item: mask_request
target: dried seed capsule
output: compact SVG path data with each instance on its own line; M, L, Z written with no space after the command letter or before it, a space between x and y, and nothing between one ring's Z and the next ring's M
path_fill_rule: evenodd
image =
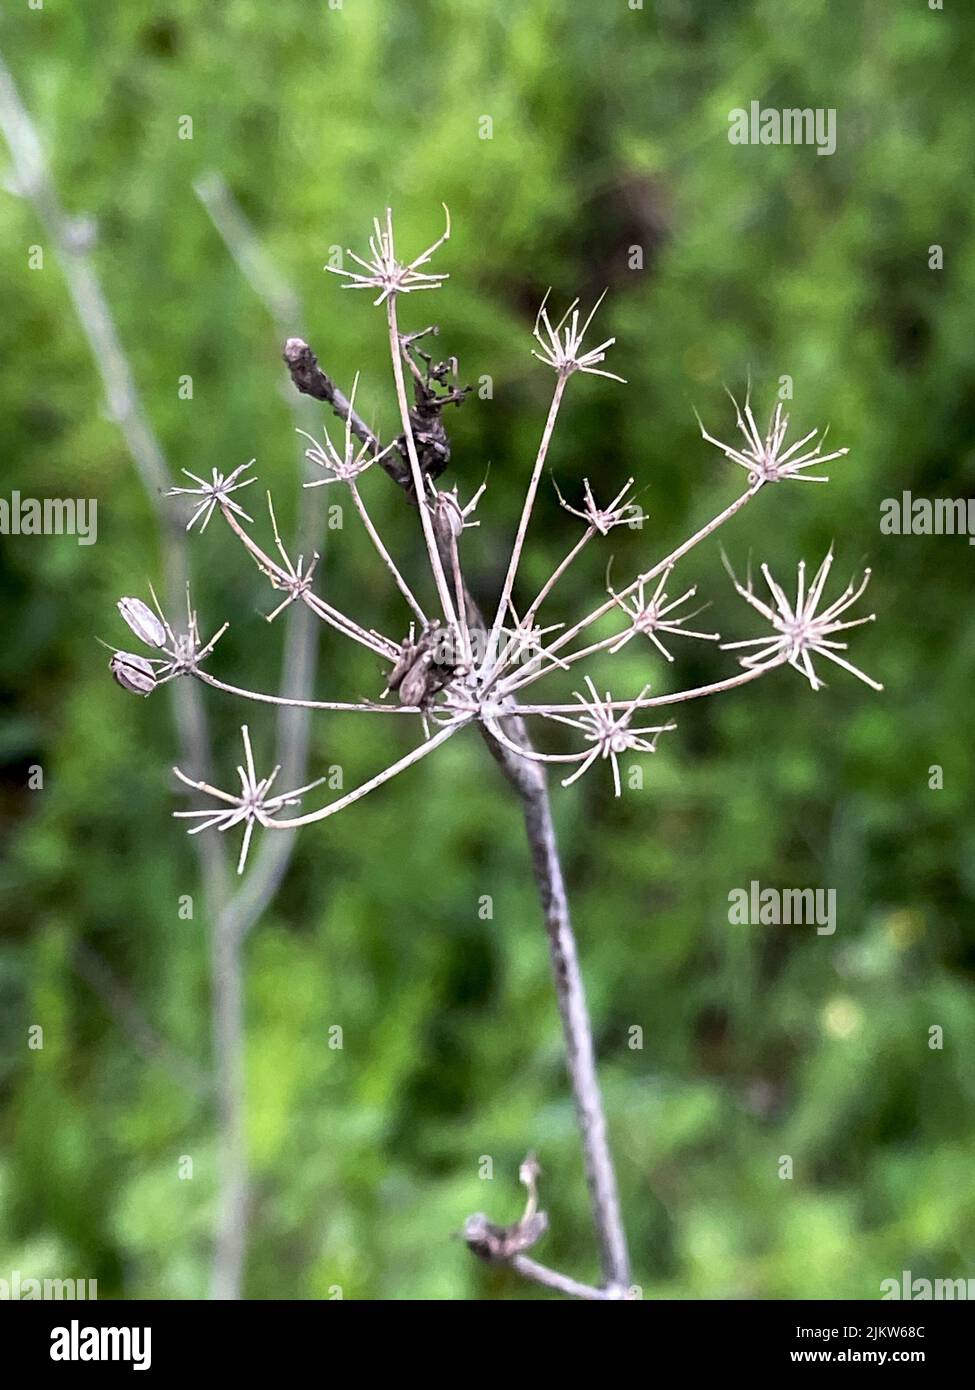
M131 597L124 597L118 601L117 606L121 616L136 636L147 645L165 649L167 641L166 629L156 614L140 599Z
M147 659L135 654L117 651L113 656L110 665L111 674L118 684L128 691L145 697L152 693L156 683L153 667Z
M433 506L434 514L455 538L459 537L464 529L464 514L455 493L451 493L444 491L437 491Z

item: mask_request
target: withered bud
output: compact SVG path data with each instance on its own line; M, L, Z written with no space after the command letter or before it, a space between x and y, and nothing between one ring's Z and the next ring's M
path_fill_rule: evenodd
M120 651L114 654L110 663L110 670L113 677L122 688L130 692L145 697L152 693L156 683L154 671L150 662L141 656Z
M546 1212L537 1212L531 1217L504 1227L495 1223L482 1213L478 1213L468 1218L463 1229L463 1238L473 1253L487 1261L506 1261L532 1247L547 1230L548 1220Z
M140 599L132 597L124 597L118 601L117 607L122 617L134 634L147 645L165 649L167 641L166 629L156 614Z
M441 490L437 492L433 506L434 514L443 526L456 538L460 536L464 528L464 516L463 511L455 494Z
M527 1190L526 1207L521 1219L510 1225L504 1226L493 1223L483 1212L472 1215L465 1224L463 1235L470 1249L481 1258L489 1261L506 1260L532 1247L548 1229L548 1218L546 1213L537 1209L537 1185L541 1169L534 1153L529 1153L520 1165L519 1178Z

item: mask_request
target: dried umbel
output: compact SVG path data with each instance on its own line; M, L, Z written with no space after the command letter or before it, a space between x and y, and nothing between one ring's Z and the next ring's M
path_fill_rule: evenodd
M181 495L197 496L201 499L193 511L186 528L188 532L202 517L201 532L205 530L217 506L226 513L232 513L247 521L253 520L232 497L233 493L246 487L256 481L256 477L240 480L243 473L254 464L254 459L236 468L226 477L214 467L209 482L186 469L180 470L198 486L191 488L177 487L170 489L166 495L171 497Z
M215 788L204 782L190 779L176 767L173 772L184 784L215 799L218 805L207 810L177 811L176 816L200 821L188 832L192 835L214 827L224 832L242 823L245 827L239 858L238 873L243 870L255 824L269 826L274 824L273 817L283 808L298 805L303 794L322 784L326 779L320 778L294 791L271 794L271 788L280 770L277 766L264 778L257 777L248 728L245 724L241 729L245 758L244 765L237 768L242 788L239 794L231 794Z
M846 660L845 632L873 618L846 616L864 591L870 572L825 608L821 602L832 559L831 551L807 589L804 563L800 562L795 603L762 566L771 604L732 577L738 593L772 627L767 637L722 644L724 648L748 648L738 671L701 687L655 694L650 683L631 695L600 694L588 667L642 638L647 659L674 660L669 643L681 638L718 642L720 634L686 626L698 611L685 607L697 594L693 586L669 598L673 571L690 551L754 500L766 485L786 481L827 481L806 471L846 455L845 447L826 454L817 430L788 443L789 418L778 405L763 436L748 401L734 412L744 443L740 449L701 434L746 473L746 489L696 533L620 586L608 585L606 599L572 623L539 620L568 569L617 526L628 525L647 534L647 521L631 494L632 478L603 506L584 478L580 505L558 498L585 526L539 591L516 604L516 588L538 490L571 377L582 373L624 382L603 366L615 339L584 346L601 299L584 319L576 300L555 324L543 302L534 326L535 356L556 374L553 392L492 619L482 617L470 597L463 564L464 531L483 520L484 483L466 505L434 481L450 451L435 429L420 431L417 418L439 421L438 406L464 400L464 390L437 393L456 363L434 365L416 344L434 329L402 335L396 314L400 294L442 287L448 276L425 268L450 235L449 215L443 235L412 261L398 260L390 211L375 221L369 259L350 254L362 271L338 270L352 288L373 288L384 313L401 434L385 446L354 410L358 373L354 377L350 401L331 399L344 424L343 446L310 438L309 458L326 474L320 481L347 488L365 535L408 610L409 633L397 640L339 610L314 591L315 560L289 558L268 502L274 551L262 547L244 523L254 524L231 495L254 480L241 478L250 463L183 490L200 498L189 524L219 513L275 588L286 596L268 617L299 601L331 629L377 656L379 672L374 698L299 702L224 683L201 668L217 637L201 647L194 613L185 634L177 638L163 615L136 599L122 599L119 611L136 636L163 655L146 659L116 653L111 668L120 684L143 695L175 676L188 675L242 698L373 718L415 717L422 736L415 748L342 797L298 816L280 813L318 782L293 793L268 796L271 779L256 780L247 732L241 793L224 792L179 775L184 782L228 807L187 813L200 821L194 830L246 825L239 870L244 866L254 826L285 831L327 819L411 766L472 725L520 760L569 768L563 784L570 785L599 763L608 763L617 796L622 792L620 757L652 754L672 721L647 722L646 713L736 688L789 664L818 691L824 683L811 664L813 656L823 657L879 690L880 685ZM362 489L377 462L400 478L416 505L429 573L426 586L407 579L372 519ZM538 751L518 733L522 720L579 742L572 751ZM555 675L580 674L573 704L525 696ZM294 372L318 365L306 344L290 339L285 354ZM613 619L614 632L589 641L593 625ZM414 383L414 407L407 396L407 372Z
M580 328L579 300L574 300L556 325L552 327L547 310L547 296L539 311L533 335L542 351L532 350L535 357L551 366L562 376L566 377L577 371L605 377L624 384L623 378L602 369L600 364L605 361L607 349L615 344L615 338L609 338L596 347L582 352L583 341L605 296L605 292L596 302L585 321Z
M783 410L781 402L776 405L763 438L746 397L743 413L732 396L739 429L745 440L744 449L739 449L715 439L701 426L702 436L725 454L727 458L743 467L754 482L773 482L788 478L811 482L828 482L827 477L810 475L803 470L846 456L849 451L843 448L824 455L822 449L825 442L825 433L813 448L804 453L799 452L815 439L819 431L812 430L785 450L784 446L790 418Z
M125 690L145 696L161 685L181 675L200 674L200 664L210 655L229 624L225 623L206 644L200 643L197 616L192 608L189 591L187 587L187 617L186 630L178 636L163 615L154 591L150 590L156 612L136 597L122 597L117 604L118 611L131 630L146 646L163 653L162 657L146 658L115 649L109 667L115 679Z
M584 501L581 508L572 507L564 498L556 485L556 493L563 509L585 521L589 529L605 536L616 526L624 525L642 527L643 512L634 501L623 501L633 484L633 479L629 478L615 498L604 508L599 507L594 498L588 478L583 478Z
M419 267L428 263L435 252L449 239L451 231L449 211L444 204L446 223L444 233L410 263L401 263L396 259L392 213L388 208L384 227L376 217L373 222L373 236L369 239L370 259L364 259L350 249L347 254L364 270L363 274L330 265L325 266L325 270L347 278L345 289L367 288L381 290L374 303L377 307L401 293L438 288L448 277L444 274L432 274L420 271Z
M627 601L621 598L610 588L610 592L620 609L631 619L631 626L608 651L613 655L637 635L645 635L666 659L671 662L675 659L656 633L661 632L684 637L705 640L720 640L719 633L706 633L687 629L682 625L697 613L678 615L675 611L696 595L696 587L692 586L677 598L669 601L665 589L672 569L666 569L650 599L646 597L646 584L642 582L638 585L636 594Z
M811 655L816 654L839 665L876 691L882 690L882 686L837 653L847 650L847 643L834 640L837 633L874 621L874 614L847 621L839 620L861 597L869 581L870 569L866 570L859 584L852 580L840 597L819 612L819 606L833 560L833 552L830 548L807 591L804 560L798 566L796 599L792 605L763 563L762 572L775 604L774 610L754 596L750 580L746 589L734 580L736 590L761 615L772 624L773 635L723 644L724 649L759 648L740 662L743 667L760 670L783 659L806 677L815 691L825 685L812 666Z
M799 564L794 602L763 565L769 602L732 576L736 591L770 628L766 635L721 644L742 652L737 669L703 686L667 691L641 678L638 691L609 693L598 668L628 648L628 670L638 655L648 663L648 678L673 669L674 652L686 639L719 643L719 633L691 626L696 590L673 580L680 561L774 483L827 480L808 471L846 455L846 448L824 454L824 437L814 430L790 443L788 418L777 405L763 436L747 399L735 412L742 448L722 443L702 429L703 438L744 471L743 490L670 553L647 559L632 579L611 582L605 560L592 569L606 573L605 592L591 610L570 621L552 614L553 597L567 572L624 525L649 539L650 527L628 480L608 501L598 500L587 478L558 501L576 520L563 557L540 586L525 593L521 569L541 480L572 379L580 374L626 383L604 366L614 338L585 345L601 299L584 318L576 300L556 323L542 303L533 330L533 356L555 373L552 395L498 591L486 614L470 595L465 570L465 532L486 520L484 482L465 503L437 483L451 456L443 410L465 400L453 357L437 364L418 346L438 329L401 334L397 316L400 295L441 288L448 276L426 268L450 235L449 215L444 234L409 262L397 255L391 211L375 222L368 258L349 253L360 270L330 268L354 288L370 289L384 317L400 433L384 443L354 409L359 377L354 373L350 398L322 371L309 345L289 338L283 353L297 389L331 405L345 429L341 444L308 435L307 459L323 473L313 482L346 489L365 537L405 609L391 636L329 603L317 581L317 555L292 559L281 539L269 496L271 543L262 544L235 494L251 483L250 462L172 492L196 498L187 526L204 530L217 511L280 597L268 618L297 602L340 637L369 651L376 668L375 689L346 699L316 700L269 694L219 679L203 667L224 627L204 645L187 594L187 624L178 634L159 609L132 597L119 601L119 614L152 655L113 654L112 673L123 687L141 696L182 675L244 700L415 725L415 746L355 788L304 812L298 803L324 781L276 792L277 768L259 778L247 724L238 785L228 791L175 769L178 780L208 804L176 813L198 834L242 829L237 868L243 873L255 830L288 831L324 820L351 806L470 728L480 732L521 803L545 920L602 1268L601 1287L584 1285L540 1264L529 1253L548 1222L537 1206L537 1163L530 1155L520 1173L529 1195L523 1217L506 1227L478 1213L463 1232L472 1251L562 1294L587 1300L635 1297L595 1063L594 1050L544 775L553 764L568 787L595 767L607 767L617 796L623 791L622 759L653 755L661 736L675 727L666 712L673 706L741 687L789 664L817 691L824 684L812 661L825 659L879 690L880 686L845 658L847 633L873 617L850 617L870 574L826 604L831 551L807 588L804 563ZM392 479L416 511L425 559L423 573L407 575L373 521L367 494L381 473ZM556 679L576 686L572 703L560 703L550 692Z
M349 411L346 423L343 453L339 453L328 434L327 429L323 430L323 439L321 443L304 431L300 431L311 445L304 453L308 461L325 472L325 477L304 483L306 489L337 483L354 484L361 475L391 452L395 445L391 444L384 450L377 452L368 441L357 448L354 443L351 427L359 378L358 372L354 379L349 401Z

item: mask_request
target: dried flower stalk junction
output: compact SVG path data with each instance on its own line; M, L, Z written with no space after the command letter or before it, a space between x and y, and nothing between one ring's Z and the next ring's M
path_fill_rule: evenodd
M768 628L764 635L722 644L723 649L746 650L734 674L697 688L652 695L650 686L623 698L600 692L581 667L581 687L569 705L525 698L525 692L589 659L643 639L669 662L675 638L720 641L720 635L683 626L695 613L680 612L696 591L667 596L672 573L681 559L744 508L766 484L788 480L826 482L825 476L808 472L848 453L845 448L826 453L816 430L787 446L788 417L778 404L763 434L747 400L735 409L741 448L714 439L701 425L702 437L745 471L742 493L698 531L572 624L539 625L539 615L568 569L596 538L642 517L626 486L602 508L586 479L580 508L559 500L584 526L564 558L518 618L514 594L539 486L570 378L578 372L624 381L602 366L615 339L584 347L599 301L584 320L577 301L554 323L544 301L534 326L535 356L556 374L553 395L531 472L500 593L489 621L482 616L463 578L463 536L486 489L483 484L466 504L435 483L450 456L441 411L465 394L446 385L453 363L435 365L416 345L430 332L400 334L398 296L440 288L447 276L424 269L450 235L449 214L443 235L411 262L398 261L390 211L374 225L367 258L348 252L357 270L325 268L345 278L344 288L368 289L384 312L402 435L384 447L355 411L356 378L348 400L325 374L305 342L290 339L284 353L297 388L330 404L345 426L341 441L311 439L306 457L324 473L319 483L346 486L367 537L409 610L410 634L396 639L360 623L313 592L316 557L290 559L268 500L274 549L264 549L246 527L253 521L234 496L254 482L249 463L171 491L193 497L189 529L219 513L281 596L268 620L296 601L345 638L371 651L388 669L386 689L367 700L298 701L229 684L203 668L225 626L204 644L189 600L186 628L179 636L159 609L132 597L119 601L120 615L153 656L115 651L110 670L122 686L141 695L185 675L249 701L376 717L416 717L422 738L411 751L344 795L314 810L292 811L324 778L288 792L273 789L278 769L258 777L246 725L239 791L226 791L176 771L181 783L210 799L209 807L174 813L194 822L189 834L244 827L238 869L242 873L255 827L289 831L332 817L429 755L469 726L477 726L522 799L545 911L604 1274L601 1288L580 1285L524 1256L525 1243L510 1237L485 1243L482 1217L473 1218L468 1241L477 1254L505 1259L529 1278L578 1297L625 1298L630 1275L584 1000L544 785L544 764L560 765L567 787L600 762L608 763L619 796L621 755L654 752L660 735L676 726L656 712L747 684L786 663L818 690L824 683L812 662L816 656L847 670L876 691L882 687L847 660L845 632L873 619L845 617L866 589L870 571L829 602L823 598L833 558L830 551L809 583L800 562L794 601L763 564L766 599L731 575L736 590ZM399 483L418 511L429 570L429 594L409 584L370 516L359 482L377 465ZM571 731L580 746L568 752L538 752L527 734L525 722ZM623 623L610 636L588 642L588 630L611 615ZM407 372L413 381L414 404L407 395Z

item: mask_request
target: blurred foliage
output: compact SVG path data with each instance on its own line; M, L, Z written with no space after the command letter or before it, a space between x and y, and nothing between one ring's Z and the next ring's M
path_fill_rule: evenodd
M901 493L964 498L975 473L971 14L900 0L662 0L502 5L486 0L157 3L100 2L9 11L0 23L0 47L41 130L66 207L98 220L97 264L172 468L225 469L253 456L289 527L299 501L281 345L191 190L194 177L219 169L307 310L306 334L341 381L362 370L362 407L385 433L396 428L380 319L363 295L345 295L321 269L332 245L361 247L373 214L392 201L402 247L422 247L438 232L441 200L455 217L445 290L403 302L404 327L436 320L467 381L491 375L494 393L452 414L453 481L467 497L491 468L481 527L465 536L480 593L495 594L552 378L527 352L536 302L610 291L600 317L627 385L575 379L550 464L564 492L588 475L603 496L636 476L650 526L590 552L561 588L550 622L580 614L599 596L610 551L616 577L670 546L731 499L742 478L699 438L692 406L726 439L734 427L724 383L766 411L784 374L795 378L794 422L852 446L827 487L771 487L720 538L737 567L754 551L782 572L836 543L838 579L871 562L877 625L857 633L855 660L887 685L880 697L841 673L817 695L789 670L714 702L689 706L647 767L646 787L617 801L596 775L555 796L634 1261L647 1297L876 1297L884 1277L972 1275L973 897L971 552L962 537L879 536L880 500ZM102 1296L198 1296L205 1292L212 1196L213 1114L164 1050L145 1053L73 966L80 942L109 966L170 1050L208 1066L207 922L177 917L178 896L197 891L194 858L171 809L175 737L164 696L139 702L112 685L95 638L123 640L113 602L158 572L153 520L101 391L53 254L30 273L26 248L43 240L29 205L0 193L2 492L98 498L98 545L11 536L0 541L2 934L0 945L0 1271L97 1277ZM546 951L517 812L477 739L469 736L300 841L288 880L247 947L249 1131L256 1194L246 1292L253 1297L489 1297L534 1296L508 1275L476 1266L453 1234L472 1210L515 1217L518 1160L537 1146L551 1228L539 1256L585 1279L597 1271ZM234 619L214 669L225 678L272 689L279 661L262 580L217 522L191 546L203 626ZM729 927L728 891L751 882L836 887L840 925L832 938L805 928ZM353 526L330 534L323 577L333 601L389 632L404 626L401 606ZM751 102L837 108L838 151L730 145L726 113ZM342 762L350 779L384 765L406 737L379 721L324 717L315 727L313 767ZM709 646L676 643L672 670L633 643L612 670L613 689L711 680L731 662ZM684 564L724 633L754 635L711 541ZM524 586L540 582L577 532L544 488ZM393 549L422 567L413 514L378 476L368 495ZM356 696L377 673L323 636L319 691ZM233 768L240 707L208 691L219 767ZM257 747L269 750L273 722L250 710ZM43 765L44 791L25 790L30 765ZM43 1051L24 1045L31 1023L45 1027ZM194 1181L176 1179L181 1154L194 1156ZM493 1156L494 1182L478 1180L479 1156ZM494 920L478 919L481 894L494 895ZM944 270L927 268L933 243L945 247Z

